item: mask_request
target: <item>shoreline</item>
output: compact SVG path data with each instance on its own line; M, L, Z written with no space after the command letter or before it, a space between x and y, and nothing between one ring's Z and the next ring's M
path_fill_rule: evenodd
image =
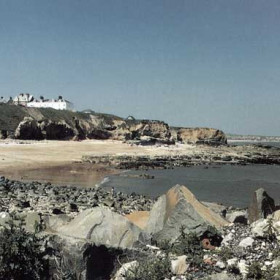
M52 141L48 140L38 141L6 140L0 140L0 174L10 179L29 181L35 181L50 182L54 184L63 185L77 182L77 186L82 186L89 187L101 182L103 178L109 175L120 173L125 170L136 169L163 169L183 166L187 167L201 165L236 165L259 164L280 164L280 149L255 146L251 145L239 146L216 146L183 144L146 146L124 143L119 141L107 140L87 140L79 142L73 141ZM82 180L77 180L76 176L82 178Z

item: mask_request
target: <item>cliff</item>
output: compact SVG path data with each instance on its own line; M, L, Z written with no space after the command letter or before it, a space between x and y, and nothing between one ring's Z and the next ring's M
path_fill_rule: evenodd
M0 104L0 139L8 138L38 140L46 139L53 140L72 140L95 139L110 139L124 141L131 141L143 144L153 144L157 143L172 144L176 142L193 143L202 142L207 143L226 144L226 135L219 130L205 128L201 129L175 128L170 128L169 125L161 121L125 119L113 115L96 113L92 111L86 112L77 112L56 110L49 108L28 108L19 106L4 104Z
M180 127L182 128L171 128L173 136L175 134L177 138L177 141L184 143L190 143L195 144L193 143L214 144L227 144L227 140L226 136L223 131L217 129L211 128L184 128Z

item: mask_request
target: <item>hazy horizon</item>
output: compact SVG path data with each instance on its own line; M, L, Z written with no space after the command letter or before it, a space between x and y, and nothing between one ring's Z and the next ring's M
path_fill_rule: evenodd
M200 127L211 127L221 129L227 133L276 136L280 134L279 94L280 84L279 74L280 70L280 38L279 34L280 14L280 2L275 0L270 1L254 0L217 0L213 1L199 0L186 1L152 0L80 0L51 0L47 1L29 0L0 0L0 29L1 40L0 49L1 58L0 77L0 96L13 97L21 92L28 92L37 97L55 98L60 95L74 103L77 110L91 109L97 112L109 113L124 117L131 115L139 119L153 119L162 120L173 126Z

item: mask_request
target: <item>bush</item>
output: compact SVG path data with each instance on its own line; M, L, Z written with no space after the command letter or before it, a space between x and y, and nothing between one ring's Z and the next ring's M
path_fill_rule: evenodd
M139 265L134 268L135 269L128 270L125 276L125 280L162 280L171 276L171 270L170 272L171 264L168 255L163 256L165 257L154 257L150 259L139 261Z
M0 279L26 280L43 279L46 274L47 268L47 264L43 257L44 255L40 249L44 238L38 238L36 230L34 234L27 232L24 228L24 219L13 213L11 214L11 218L4 227L0 234Z
M262 279L264 275L263 276L263 272L262 272L260 264L257 262L253 262L248 268L247 278L250 279Z
M233 251L228 247L222 247L220 251L217 251L217 253L223 262L225 262L229 259L231 259L234 255Z
M187 261L190 265L190 267L200 268L204 266L203 257L203 250L200 238L198 237L196 233L190 232L192 233L186 233L184 232L184 228L181 228L181 232L180 235L176 241L173 245L171 251L177 255L186 255L187 257Z
M276 238L278 233L277 229L276 229L273 224L273 220L274 219L270 218L268 219L267 220L267 224L264 229L264 236L267 240L271 241L271 242L276 240L278 238Z

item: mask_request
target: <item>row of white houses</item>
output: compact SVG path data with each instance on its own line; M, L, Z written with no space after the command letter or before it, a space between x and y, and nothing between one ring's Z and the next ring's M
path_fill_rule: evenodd
M20 94L13 98L14 99L10 98L10 100L6 100L4 97L0 97L0 103L11 103L17 105L28 107L41 108L52 108L58 110L74 110L74 107L72 103L61 96L58 97L58 99L46 99L42 96L41 95L40 99L35 99L34 96L28 93L20 93Z

